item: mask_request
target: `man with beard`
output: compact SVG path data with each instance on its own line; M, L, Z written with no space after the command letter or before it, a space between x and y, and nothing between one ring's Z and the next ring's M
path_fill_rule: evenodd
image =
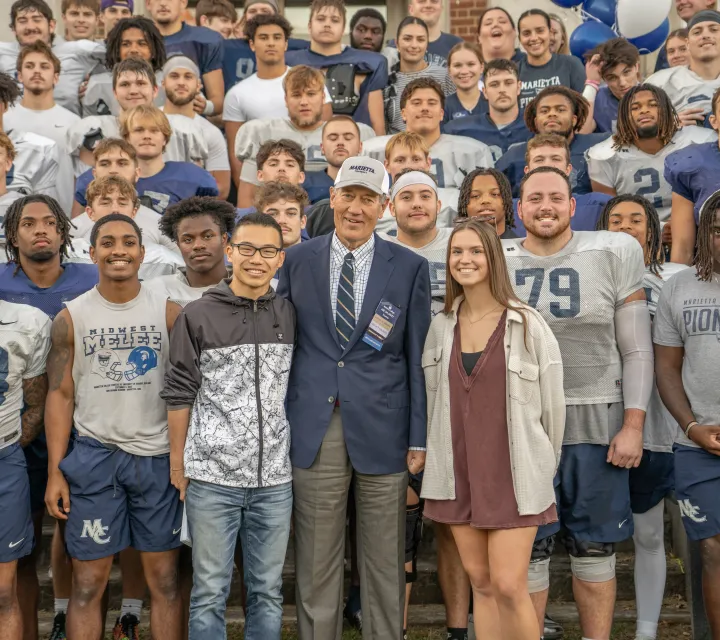
M289 118L250 121L241 128L236 138L235 147L235 154L238 160L242 161L242 166L238 191L238 207L244 208L252 205L256 188L260 183L257 173L256 155L261 145L267 140L288 139L296 141L304 150L306 157L306 167L310 170L322 170L328 164L321 150L323 124L322 120L325 84L322 72L307 66L300 65L289 70L284 82L285 99L288 110ZM358 123L361 139L366 140L374 136L374 132L369 126Z
M223 37L218 33L204 27L191 26L183 22L182 15L187 5L187 0L148 0L147 9L164 39L167 55L178 54L187 56L198 66L202 79L202 84L205 94L199 93L194 102L194 109L199 113L208 116L222 113L224 90L222 71Z
M483 92L488 102L488 113L454 119L443 127L443 132L451 135L468 136L489 146L496 163L511 146L528 141L532 135L525 123L524 115L520 108L518 100L521 88L517 65L509 60L498 58L485 63L483 78Z
M688 42L691 62L689 66L681 66L662 70L650 76L646 82L660 87L667 92L683 126L696 124L702 126L710 112L713 92L720 87L720 12L712 10L703 10L694 15L688 22Z
M67 263L68 250L71 245L70 231L71 223L56 201L46 195L30 195L16 202L9 208L3 222L3 230L7 240L5 251L9 263L0 265L0 300L29 305L40 310L52 319L61 311L65 302L71 300L92 288L98 281L97 268L93 265ZM23 617L25 638L37 638L37 615L39 592L36 562L42 543L42 522L45 512L44 495L47 484L47 447L44 433L25 449L30 486L31 511L35 528L36 545L33 554L20 561L18 568L18 593ZM67 602L72 576L67 572L62 532L56 528L51 558L56 605L54 627L64 630Z
M386 21L380 12L373 8L366 7L356 11L350 21L350 39L351 47L361 50L379 53L382 51L387 27Z
M105 51L104 45L87 39L72 41L67 41L59 38L55 40L56 23L51 9L43 0L18 0L10 7L10 19L11 27L16 37L16 42L8 43L0 43L0 71L13 75L16 69L18 55L21 48L40 39L52 48L54 53L61 62L61 71L55 91L55 99L62 106L77 114L81 113L78 89L89 72L103 61Z
M106 28L106 50L104 67L98 67L90 76L81 99L83 116L98 115L119 115L122 110L113 92L113 70L118 63L128 58L136 58L146 61L152 68L159 81L166 58L164 41L155 24L147 18L138 16L125 18L119 23L114 24L112 30ZM159 107L164 101L164 95L160 94L155 98L155 102Z
M527 231L527 238L502 241L511 282L519 298L539 310L561 345L567 413L562 455L557 475L558 512L564 543L570 555L574 594L584 638L609 638L612 626L616 587L614 544L629 538L633 532L628 470L639 465L643 450L643 427L654 380L650 321L643 284L645 267L643 252L638 242L625 234L605 232L573 232L569 224L576 209L568 176L554 167L541 167L529 172L521 183L518 213ZM549 563L553 545L546 538L535 544L529 574L529 584L539 621L543 622L549 582Z
M563 86L552 86L541 91L525 110L525 124L532 134L552 133L561 135L567 139L571 152L572 173L570 177L573 192L581 194L588 193L592 190L587 171L585 152L591 147L606 139L608 134L579 134L589 115L589 105L586 99L578 93ZM517 144L503 155L496 165L507 176L513 188L513 196L518 197L520 183L525 173L525 159L527 144Z
M193 101L200 91L200 83L199 70L193 61L186 57L178 55L170 57L163 68L163 79L162 84L167 98L163 110L168 115L184 116L191 120L193 125L197 127L198 132L207 144L208 155L203 167L215 178L221 200L227 198L230 188L230 167L227 146L220 130L205 118L197 115L193 108Z
M653 203L661 221L666 221L670 218L672 199L672 187L663 177L665 159L673 152L693 144L709 142L717 138L717 134L711 130L691 126L683 128L667 94L662 89L650 84L640 84L629 90L621 100L618 113L617 132L612 137L589 149L587 153L588 171L592 184L593 191L605 193L612 196L630 194L641 195Z
M324 170L307 172L302 186L307 193L311 204L330 197L330 189L334 184L337 174L345 159L360 155L362 144L359 127L349 116L338 115L331 118L323 127L322 134L321 150L327 161L328 165Z
M64 150L66 132L69 126L80 120L80 116L55 103L54 90L60 75L60 62L49 46L41 40L37 41L21 49L17 62L17 78L24 88L22 99L7 111L4 118L4 125L8 130L25 129L53 140Z

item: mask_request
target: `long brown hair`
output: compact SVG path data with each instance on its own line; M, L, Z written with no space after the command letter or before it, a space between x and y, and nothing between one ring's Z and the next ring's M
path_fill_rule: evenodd
M527 331L527 317L525 312L522 308L523 303L515 294L511 284L501 242L493 226L474 218L468 218L457 222L449 238L446 259L446 289L444 313L449 314L457 297L463 294L463 287L453 277L450 270L450 260L453 238L459 231L470 230L475 232L481 240L487 259L490 283L490 292L495 301L506 309L512 309L521 314L525 335Z

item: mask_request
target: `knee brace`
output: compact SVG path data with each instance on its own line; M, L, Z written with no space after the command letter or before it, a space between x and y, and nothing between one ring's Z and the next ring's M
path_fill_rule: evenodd
M407 505L406 510L405 556L405 563L412 562L412 568L410 572L406 571L406 583L412 583L416 581L417 577L417 554L420 542L422 538L422 527L423 529L422 516L423 507L422 502L414 505Z
M556 533L540 540L536 540L533 544L531 556L531 561L547 560L552 556L555 547Z
M595 583L607 582L614 579L616 560L613 543L600 543L577 540L568 536L564 541L570 556L571 568L574 577L584 582Z
M550 588L550 575L549 570L550 558L549 558L538 560L532 560L529 566L528 575L528 589L530 594L542 592Z

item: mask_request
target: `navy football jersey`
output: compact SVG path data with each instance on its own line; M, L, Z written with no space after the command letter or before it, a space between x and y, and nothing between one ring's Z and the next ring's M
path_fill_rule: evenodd
M220 34L208 28L192 26L183 23L179 32L164 37L165 48L168 57L179 54L188 57L196 63L202 75L222 68L222 63L224 39Z
M571 229L574 231L595 231L597 226L598 221L606 203L611 199L611 195L595 192L584 194L572 194L576 201L576 209L575 214L571 220ZM518 237L525 237L527 233L523 223L520 219L517 212L519 198L514 198L513 200L515 219L515 226L514 230Z
M353 67L355 73L365 75L357 93L357 105L352 113L353 120L371 126L368 105L368 97L371 92L384 89L388 82L388 65L385 57L377 53L359 50L348 47L338 54L327 56L313 52L309 49L290 52L286 53L286 62L289 66L306 65L323 70L340 65L349 65ZM329 79L325 83L333 99L338 90Z
M699 214L702 206L709 197L718 190L718 176L720 176L720 151L717 141L700 144L692 145L674 152L665 159L664 174L665 181L669 184L673 192L694 203L695 220L699 223Z
M600 88L596 97L594 105L594 118L596 125L596 131L602 133L615 133L616 129L619 105L619 101L609 89L606 85Z
M505 152L513 145L527 142L533 135L526 127L522 110L515 121L501 129L491 120L489 112L481 115L459 118L443 126L443 133L454 135L470 137L486 144L490 149L496 163Z
M222 66L225 94L239 82L251 76L256 70L256 57L246 39L230 39L223 42L223 50ZM309 41L291 37L288 41L288 51L308 49L310 45Z
M574 193L581 194L589 193L592 191L585 158L585 152L591 147L605 140L609 134L594 133L585 135L576 134L570 144L572 171L570 178ZM513 197L518 197L520 183L524 175L524 169L526 164L525 157L527 144L523 143L511 147L496 164L496 168L504 173L509 180L513 190Z
M326 169L318 171L308 171L305 175L305 180L301 186L307 192L311 205L323 199L329 198L329 190L334 184L334 180L328 176Z
M161 215L167 207L191 196L210 196L215 197L219 195L216 181L210 173L194 164L185 162L167 162L162 170L153 176L139 179L136 185L137 195L149 197L152 202L152 208Z

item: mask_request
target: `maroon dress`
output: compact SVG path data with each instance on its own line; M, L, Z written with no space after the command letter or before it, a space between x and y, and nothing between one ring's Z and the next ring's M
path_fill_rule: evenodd
M545 525L557 521L556 505L552 505L541 514L523 516L519 514L513 486L506 409L506 363L504 349L506 315L504 312L498 325L488 342L484 351L478 354L461 354L460 325L456 325L449 371L451 425L456 498L452 500L425 500L424 515L434 521L450 524L467 524L480 529L505 529ZM468 356L479 356L469 376L463 365L463 355L467 363Z

